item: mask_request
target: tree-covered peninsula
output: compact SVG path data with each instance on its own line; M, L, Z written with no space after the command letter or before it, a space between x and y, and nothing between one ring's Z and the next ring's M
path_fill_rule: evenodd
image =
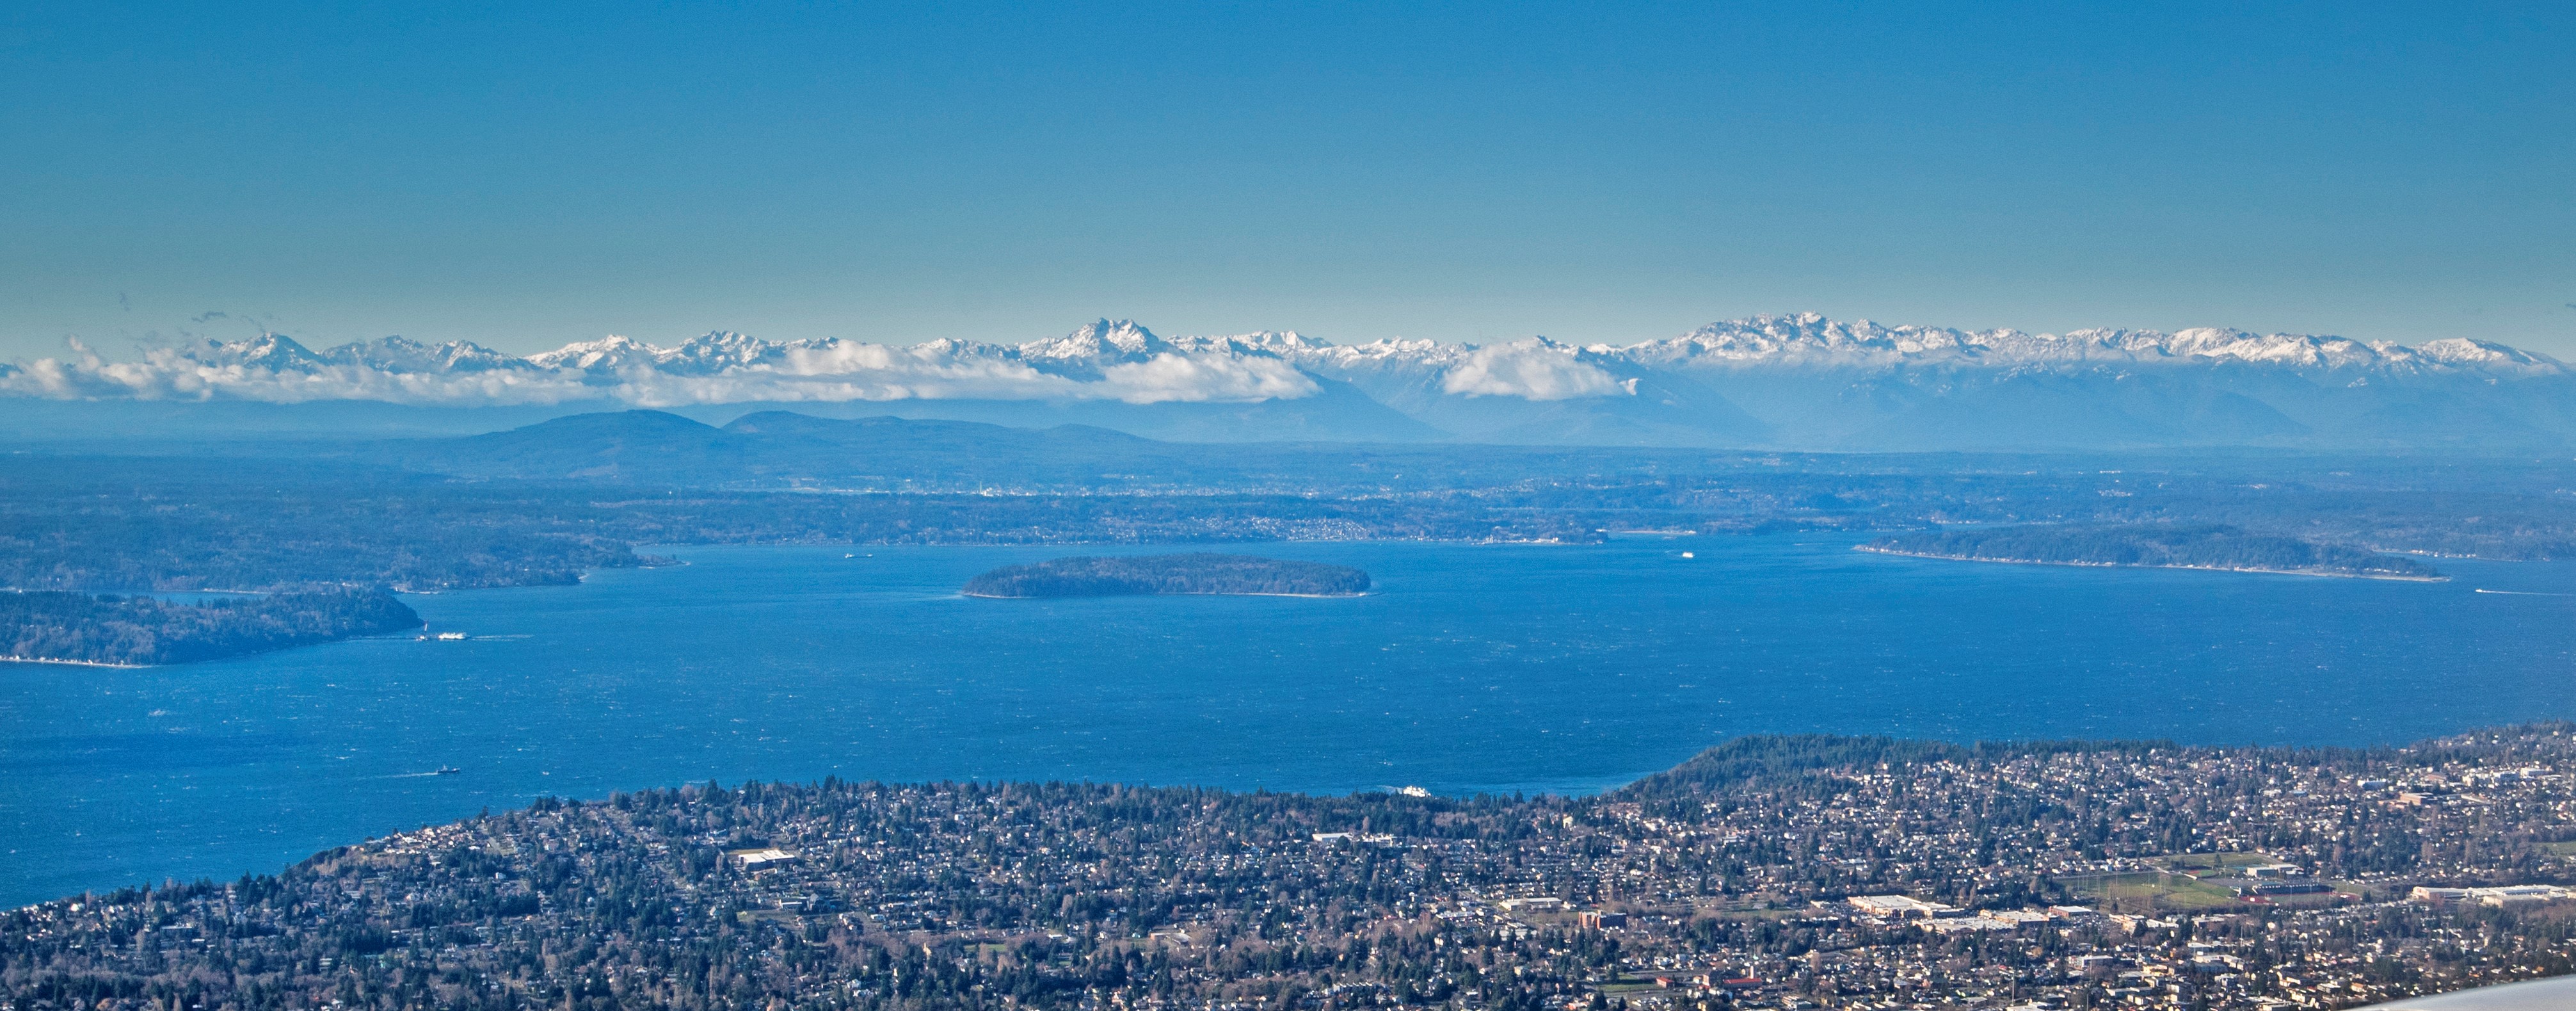
M2381 554L2360 548L2250 532L2228 525L2150 525L2110 526L2080 525L2042 525L1912 532L1884 538L1860 546L1861 550L1924 557L2011 563L2216 569L2390 579L2436 580L2445 578L2437 570L2408 558Z
M38 591L0 593L0 640L6 640L6 660L128 665L167 664L206 660L421 627L421 616L385 590L323 590L217 599L193 603L145 597Z
M1341 596L1363 593L1372 583L1365 571L1328 564L1215 553L1190 553L1139 557L1071 557L995 569L972 578L962 591L969 596L1021 598L1180 594Z

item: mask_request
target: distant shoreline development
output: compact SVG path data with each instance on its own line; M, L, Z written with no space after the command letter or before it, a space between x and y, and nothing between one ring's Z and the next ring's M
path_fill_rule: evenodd
M2309 569L2206 565L2009 558L1913 551L1864 544L1853 547L1857 551L1894 556L1981 563L2099 568L2173 569L2220 572L2382 580L2406 582L2449 582L2451 577L2385 574ZM2480 590L2479 592L2513 592Z

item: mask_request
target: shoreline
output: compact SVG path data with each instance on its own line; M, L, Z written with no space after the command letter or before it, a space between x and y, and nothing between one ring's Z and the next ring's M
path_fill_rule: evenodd
M2000 564L2108 568L2131 568L2290 575L2324 578L2344 578L2427 583L2450 582L2449 576L2414 576L2314 570L2220 566L2041 560L2031 559L1995 558L1910 551L1864 544L1854 546L1854 551L1904 557Z
M146 664L121 663L102 661L90 661L37 657L6 656L0 658L0 663L46 664L118 669L143 669L162 665Z

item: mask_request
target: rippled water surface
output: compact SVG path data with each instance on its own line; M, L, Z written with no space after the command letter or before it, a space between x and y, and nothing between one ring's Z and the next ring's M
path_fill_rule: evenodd
M356 641L219 663L134 671L0 664L0 904L142 881L273 870L320 848L530 800L704 780L1056 778L1322 791L1420 784L1437 792L1595 790L1671 764L1723 736L1754 731L1870 732L1955 738L2162 737L2197 743L2381 743L2491 723L2576 714L2576 596L2576 565L2441 562L2458 580L2432 584L2194 572L1987 565L1862 555L1844 538L1631 539L1600 548L1320 542L1249 549L1368 568L1380 591L1362 599L1138 598L1045 602L963 599L953 589L982 569L1067 553L1040 548L682 548L686 567L601 572L582 585L411 597L435 629L469 632L467 642Z

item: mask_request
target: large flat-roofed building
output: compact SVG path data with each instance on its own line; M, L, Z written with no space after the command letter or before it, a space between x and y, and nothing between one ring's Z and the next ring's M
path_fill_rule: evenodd
M1925 901L1902 895L1853 896L1846 901L1863 915L1884 919L1933 918L1955 915L1960 912L1957 908L1943 903Z
M2559 901L2576 897L2576 891L2553 885L2516 885L2495 887L2449 888L2418 886L2411 890L2410 901L2439 906L2460 903L2471 903L2500 907Z
M728 855L735 859L747 870L757 870L782 865L799 859L797 853L773 847L729 851Z

